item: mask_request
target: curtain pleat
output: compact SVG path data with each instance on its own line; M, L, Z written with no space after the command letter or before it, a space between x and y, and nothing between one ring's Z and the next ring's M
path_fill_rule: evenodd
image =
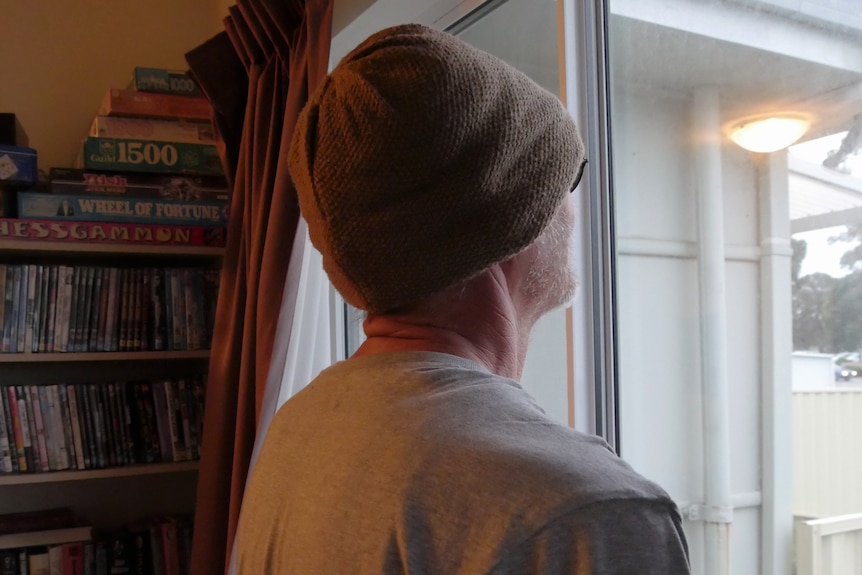
M214 107L220 152L232 186L230 218L209 370L197 496L191 570L196 575L220 575L226 571L254 446L283 297L286 278L299 216L297 198L286 167L287 147L301 108L326 72L331 30L332 0L283 1L242 0L229 12L224 31L186 56L189 65ZM323 69L310 71L308 64L312 61ZM246 91L239 98L237 84ZM305 52L310 50L317 55L312 59Z

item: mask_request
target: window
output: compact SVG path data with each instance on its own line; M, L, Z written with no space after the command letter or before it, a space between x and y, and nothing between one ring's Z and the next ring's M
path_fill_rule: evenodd
M842 564L862 547L862 369L862 179L857 151L862 142L862 16L858 0L495 0L379 1L367 13L379 27L408 19L442 27L513 64L566 101L587 141L590 164L578 192L582 291L572 309L547 316L537 327L522 382L551 416L578 429L603 435L634 468L666 488L683 510L694 573L772 574L853 573L860 567ZM749 130L765 126L768 137L789 133L786 139L765 147ZM820 522L836 535L819 537L810 521ZM817 545L830 565L814 565ZM384 22L384 6L402 11Z
M641 0L608 0L606 21L611 125L610 154L614 216L619 443L623 457L670 492L687 513L694 572L739 573L790 573L793 521L862 512L858 458L862 389L855 374L862 340L862 274L858 269L860 183L857 159L862 68L862 21L856 2L757 0L688 2ZM720 535L729 532L729 555ZM830 573L851 573L836 564ZM800 562L797 573L810 573ZM710 516L704 507L720 508Z

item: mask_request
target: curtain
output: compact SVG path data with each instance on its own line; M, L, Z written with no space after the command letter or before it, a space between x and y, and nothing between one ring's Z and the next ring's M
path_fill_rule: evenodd
M231 548L258 428L258 421L266 392L280 312L284 309L295 310L295 302L284 301L287 295L300 293L296 287L286 289L286 279L296 253L295 238L301 230L297 198L286 167L287 149L299 114L309 95L325 77L328 65L332 8L332 0L240 0L225 20L225 31L186 55L190 69L213 106L219 151L232 188L227 244L223 265L209 372L196 504L191 570L196 575L221 575L229 564Z

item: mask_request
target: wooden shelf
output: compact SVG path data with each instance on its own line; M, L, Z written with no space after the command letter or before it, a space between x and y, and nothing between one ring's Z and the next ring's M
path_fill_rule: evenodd
M224 248L199 246L185 246L95 243L74 242L66 243L58 241L39 241L0 239L0 252L8 254L48 254L71 253L85 255L131 255L169 257L198 257L219 258L224 255Z
M32 363L55 362L91 362L114 361L143 361L197 359L207 359L210 355L210 350L193 350L189 351L148 351L126 352L93 352L71 353L0 353L0 363Z
M199 461L186 461L188 462L163 463L123 466L104 469L80 470L0 475L0 486L38 484L86 480L114 478L176 473L184 473L198 471Z

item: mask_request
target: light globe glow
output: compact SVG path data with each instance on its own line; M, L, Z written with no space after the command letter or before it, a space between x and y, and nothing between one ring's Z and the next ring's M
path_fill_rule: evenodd
M749 151L763 153L778 151L791 145L804 135L810 124L808 120L801 117L762 117L758 119L744 120L736 123L730 130L730 138L739 146Z

